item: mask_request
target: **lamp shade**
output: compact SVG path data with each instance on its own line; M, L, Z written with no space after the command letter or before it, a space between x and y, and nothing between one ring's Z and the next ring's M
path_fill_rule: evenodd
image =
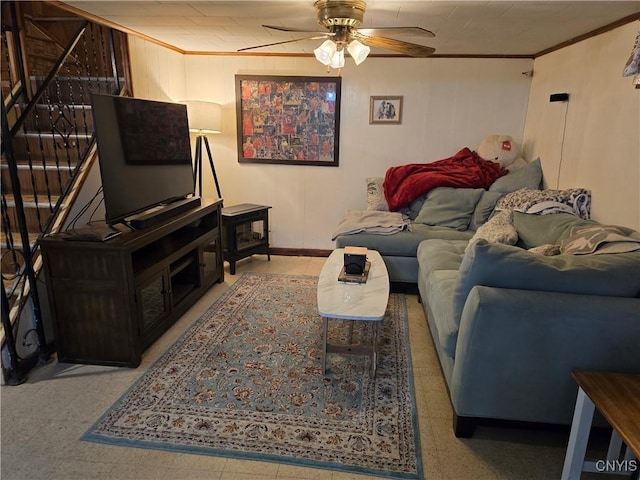
M216 103L201 101L185 101L188 116L189 130L204 133L222 133L222 106Z
M317 60L324 65L329 65L332 61L333 56L336 52L337 48L336 44L331 40L325 40L319 47L314 50L314 54Z
M353 40L347 45L347 49L349 53L354 60L355 64L358 65L366 59L370 52L370 48L357 40Z

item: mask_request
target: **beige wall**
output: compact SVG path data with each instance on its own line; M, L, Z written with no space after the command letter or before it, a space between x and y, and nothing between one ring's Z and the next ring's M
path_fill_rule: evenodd
M185 62L185 56L181 54L149 42L134 36L128 36L131 68L131 74L133 81L134 97L164 101L176 101L185 99L186 89Z
M371 58L357 67L348 59L342 74L342 98L339 167L239 164L237 160L234 74L303 75L326 76L325 68L311 58L244 57L192 55L182 56L139 39L132 39L131 46L135 95L139 97L172 100L192 99L213 101L223 104L224 134L209 137L225 205L249 202L270 205L271 245L282 248L332 249L331 235L347 209L364 209L366 205L365 177L384 175L388 167L407 163L433 161L452 155L465 146L475 149L484 136L494 133L510 134L521 143L531 80L521 74L532 67L532 60L472 59L389 59ZM369 98L373 95L404 95L403 121L401 125L369 125ZM215 196L215 188L210 174L205 167L205 196Z
M623 225L640 230L640 92L631 85L631 77L622 77L622 71L631 52L640 22L634 22L622 27L536 59L524 134L524 152L528 158L541 157L547 188L561 188L583 187L592 189L592 218L601 222ZM550 93L569 92L570 98L567 103L549 103Z

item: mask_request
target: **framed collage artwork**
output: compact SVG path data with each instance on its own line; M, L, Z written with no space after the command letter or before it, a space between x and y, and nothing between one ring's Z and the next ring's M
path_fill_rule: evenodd
M260 75L236 75L237 144L239 162L327 166L338 166L339 148L341 77L270 76Z

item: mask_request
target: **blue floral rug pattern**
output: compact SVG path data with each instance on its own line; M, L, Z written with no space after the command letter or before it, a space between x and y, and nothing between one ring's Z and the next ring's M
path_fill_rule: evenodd
M252 273L242 275L175 343L83 436L83 440L119 445L260 460L368 474L390 478L421 478L421 461L414 389L411 369L405 296L391 293L385 318L378 325L378 368L374 379L369 359L364 356L328 354L326 375L321 372L322 320L318 313L316 299L317 277ZM349 322L331 320L329 338L331 343L346 342ZM354 343L371 339L371 323L354 321Z

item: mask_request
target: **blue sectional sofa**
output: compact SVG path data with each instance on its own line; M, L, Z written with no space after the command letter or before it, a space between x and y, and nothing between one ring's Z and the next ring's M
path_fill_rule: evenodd
M470 436L480 419L496 419L563 424L571 423L577 388L570 375L571 370L599 370L621 372L640 372L640 252L593 255L561 255L549 257L530 252L520 247L476 241L468 245L464 240L434 240L423 241L418 249L419 274L418 287L429 326L449 392L454 415L454 429L457 436Z
M562 245L578 227L599 225L567 213L537 215L513 212L513 226L519 238L514 246L474 238L473 216L479 214L485 222L492 209L480 215L476 210L486 192L481 194L466 228L419 224L412 220L412 231L389 235L357 234L338 237L336 246L358 245L377 250L383 255L393 281L416 283L451 400L456 436L471 436L477 424L487 419L562 424L571 424L577 388L569 372L576 369L640 373L640 250L622 253L568 254L546 256L530 249L542 246ZM413 210L421 210L422 205L412 205Z

